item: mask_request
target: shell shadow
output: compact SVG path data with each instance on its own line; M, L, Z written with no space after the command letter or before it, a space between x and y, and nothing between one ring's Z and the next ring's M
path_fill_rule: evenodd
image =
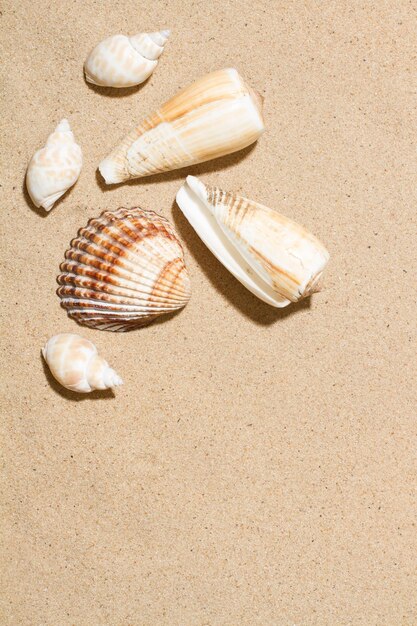
M145 326L141 327L144 328L156 325L168 323L169 321L173 319L177 316L183 311L184 307L181 308L176 310L168 313L165 313L159 316L154 320L150 323Z
M107 185L101 175L98 169L96 171L96 180L98 185L103 192L107 192L125 185L133 186L148 185L153 183L158 184L168 182L183 180L189 175L197 176L197 177L234 167L248 157L255 148L257 144L256 142L237 152L209 161L195 165L186 167L171 171L136 179L132 179L121 183Z
M51 211L56 209L59 205L72 191L75 186L75 184L66 191L54 204L51 210L47 211L41 207L36 207L31 199L26 186L26 171L25 176L22 187L23 196L28 207L35 213L42 218L46 218L51 212Z
M311 297L283 308L275 308L265 303L250 292L228 271L208 249L185 218L175 201L172 207L172 214L178 232L187 245L188 249L196 260L215 289L231 303L241 313L258 325L263 326L268 326L286 318L300 311L311 308Z
M105 400L114 399L117 397L111 389L101 391L99 390L84 394L70 391L60 385L52 375L49 368L41 354L40 357L45 375L50 386L54 392L64 398L73 402L81 402L87 400Z
M97 93L103 96L111 98L123 98L137 93L141 91L147 84L150 79L150 76L142 83L135 85L131 87L122 88L110 87L96 85L87 81L84 73L84 81L88 88Z

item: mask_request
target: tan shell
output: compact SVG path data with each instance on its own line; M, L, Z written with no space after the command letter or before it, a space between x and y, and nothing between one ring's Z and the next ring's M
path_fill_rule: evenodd
M123 88L141 84L150 76L156 67L170 33L167 29L159 32L149 33L140 33L130 37L120 34L112 36L99 43L90 53L84 65L85 76L87 81L96 85Z
M53 376L61 385L70 390L82 393L88 393L95 390L104 390L122 385L123 381L102 357L98 354L96 346L90 341L76 334L63 333L56 335L49 339L42 351L43 356Z
M115 331L127 331L149 323L162 314L172 312L185 306L190 298L190 283L184 262L183 249L169 221L156 213L138 208L121 208L114 212L106 211L97 219L91 219L86 227L81 229L65 255L66 259L61 265L61 273L57 279L60 286L57 291L69 316L78 322L93 328Z
M80 146L76 143L68 121L64 118L57 126L54 132L49 135L45 146L36 152L29 163L26 176L26 184L28 192L35 206L42 207L47 211L51 210L54 204L77 180L80 174L82 165L82 152Z
M329 258L328 252L318 239L294 221L267 207L232 193L206 185L196 177L188 176L185 183L177 194L177 203L190 223L209 248L215 255L235 277L259 298L276 307L283 307L307 297L317 290L318 282Z
M217 158L242 149L255 142L264 131L261 97L246 85L235 69L224 69L207 75L181 91L153 114L144 120L128 135L99 166L100 171L107 184L119 183L132 178L138 178L176 169Z

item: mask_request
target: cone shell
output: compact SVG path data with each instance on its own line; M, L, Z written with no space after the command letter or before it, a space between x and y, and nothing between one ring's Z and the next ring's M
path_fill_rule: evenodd
M240 150L255 142L264 131L261 97L246 85L235 69L226 69L211 73L181 91L152 115L147 118L128 135L99 166L100 171L107 184L119 183L132 178L138 178L203 162Z
M76 334L63 333L50 338L41 352L53 376L61 385L70 390L82 393L88 393L94 390L103 390L116 387L123 384L122 380L103 358L98 354L96 346L90 341Z
M159 32L149 33L140 33L130 37L120 34L112 36L99 43L90 53L84 65L85 76L87 81L96 85L123 88L141 84L153 73L170 33L167 29Z
M183 249L170 222L152 211L146 211L139 208L121 208L114 212L106 211L97 219L91 219L86 227L81 229L65 255L66 259L61 265L61 273L57 279L60 286L57 292L69 316L78 322L93 328L115 331L127 331L149 323L162 314L172 312L185 306L190 298L190 283L184 261Z
M206 185L196 177L188 176L186 182L177 195L177 203L192 226L218 259L253 293L272 306L282 307L311 295L317 288L318 282L329 258L329 254L319 240L301 226L270 208L234 194Z
M34 154L28 166L26 177L26 184L28 192L35 206L42 207L48 211L52 208L54 204L78 179L82 165L82 152L80 146L76 143L68 121L64 118L57 126L54 132L49 136L45 146Z

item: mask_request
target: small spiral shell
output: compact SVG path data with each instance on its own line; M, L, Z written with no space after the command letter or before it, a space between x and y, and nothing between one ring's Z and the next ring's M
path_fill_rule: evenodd
M56 335L49 339L42 351L43 356L53 376L61 385L70 390L82 393L88 393L95 390L104 390L122 385L123 381L102 357L98 355L97 349L93 343L76 334L63 333Z
M84 65L85 76L87 81L98 86L106 86L118 88L125 88L141 84L150 76L156 67L159 57L162 53L170 33L168 29L159 32L149 33L140 33L130 37L120 34L112 36L102 41L91 51Z
M64 118L57 126L54 132L49 135L45 146L36 152L29 163L26 176L26 184L28 192L35 206L42 207L48 211L52 208L54 204L68 189L74 185L80 175L82 164L82 152L80 146L76 143L68 121Z

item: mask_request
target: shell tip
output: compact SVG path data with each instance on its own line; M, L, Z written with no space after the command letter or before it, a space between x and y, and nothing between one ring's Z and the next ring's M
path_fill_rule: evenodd
M122 182L125 178L121 178L118 172L115 164L110 158L106 158L99 164L98 169L106 184L116 184Z
M319 293L325 290L322 278L323 272L320 273L312 277L306 287L303 294L302 298L307 298L311 297L314 293Z
M319 293L325 291L325 288L323 283L320 279L311 289L310 291L310 295L312 295L315 293Z
M112 383L111 388L115 388L120 386L124 384L122 379L113 369L113 379Z
M156 58L161 54L164 47L170 35L170 29L165 29L151 33L148 33L148 35L155 44L161 48L156 57L152 57L152 60ZM142 37L142 33L137 36Z
M208 200L207 199L207 195L206 188L204 184L201 180L194 176L188 175L186 179L186 183L194 194L204 201Z
M66 132L71 130L68 120L65 118L63 118L59 123L57 126L55 130L61 132Z

